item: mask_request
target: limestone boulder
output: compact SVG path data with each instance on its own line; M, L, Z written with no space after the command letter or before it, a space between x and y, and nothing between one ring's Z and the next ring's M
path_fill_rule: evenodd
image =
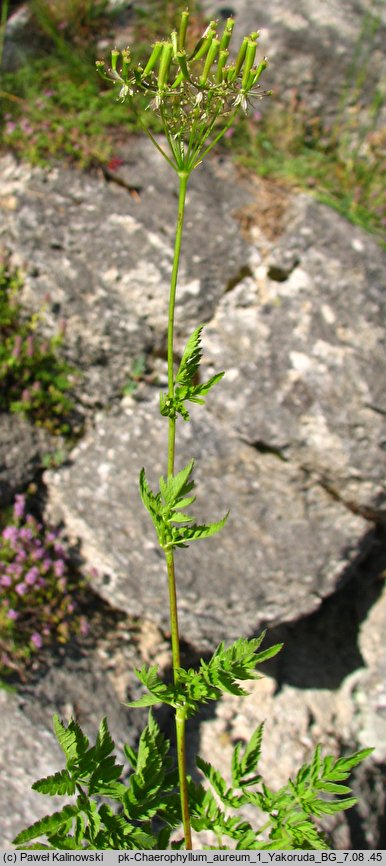
M16 493L24 490L33 479L37 471L41 466L45 455L53 450L55 440L45 430L36 428L24 418L17 414L0 413L0 505L4 507L11 503Z

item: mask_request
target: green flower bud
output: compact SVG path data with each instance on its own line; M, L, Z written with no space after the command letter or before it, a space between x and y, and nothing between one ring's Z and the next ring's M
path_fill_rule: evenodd
M176 59L180 67L181 72L184 80L191 81L187 63L186 52L184 51L179 51L176 56Z
M185 41L188 23L189 17L189 11L187 10L182 12L180 25L179 32L178 41L179 51L183 51L185 47Z
M254 61L257 47L257 43L251 39L248 39L247 43L243 73L242 82L242 89L246 89L248 84L249 77Z
M131 57L129 49L126 49L122 51L122 70L121 74L124 79L127 75L130 65L131 61Z
M226 24L224 31L221 38L220 45L220 51L228 48L231 38L235 22L233 18L228 18Z
M142 78L146 77L154 68L161 54L163 46L163 42L156 42L153 47L153 50L147 63L142 73Z
M235 66L234 79L238 76L244 62L245 57L248 43L249 39L248 37L244 37L240 47L236 61Z
M225 81L229 84L234 80L235 76L235 65L231 65L225 69L224 72L224 77Z
M171 40L173 48L173 56L175 57L178 51L178 42L177 31L173 30L171 34Z
M254 73L253 81L251 86L253 86L256 84L262 73L267 67L268 66L268 62L267 58L264 58L260 63Z
M219 57L217 68L216 83L221 84L223 80L223 73L225 64L230 52L226 50L220 50Z
M120 52L116 49L111 50L111 67L114 72L116 71L117 62L119 55L120 57Z
M204 57L208 50L215 36L216 32L216 22L213 20L205 31L203 35L196 45L194 50L189 59L197 61Z
M158 77L158 90L163 90L167 84L173 52L173 48L172 44L168 42L164 42L162 45L162 52L160 62Z
M211 68L214 62L220 45L220 41L216 38L213 38L207 55L202 75L200 77L199 82L201 86L205 85Z

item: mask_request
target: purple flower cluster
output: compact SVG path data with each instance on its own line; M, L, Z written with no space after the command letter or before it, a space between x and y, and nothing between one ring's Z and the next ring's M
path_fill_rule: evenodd
M25 496L19 494L14 501L12 522L4 528L0 535L0 647L4 667L11 667L3 661L7 658L28 660L31 653L41 650L44 645L53 640L66 641L72 632L83 634L87 633L87 623L78 611L74 596L80 585L72 574L56 530L47 530L27 509Z

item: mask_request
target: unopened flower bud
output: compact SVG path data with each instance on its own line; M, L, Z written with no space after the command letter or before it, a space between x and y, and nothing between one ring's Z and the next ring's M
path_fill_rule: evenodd
M254 86L257 82L261 75L263 71L267 68L268 64L268 59L265 57L260 63L254 72L253 80L251 86Z
M164 42L162 45L162 52L160 62L158 77L158 90L161 91L165 88L168 79L170 68L173 52L173 48L172 44L168 42Z
M116 71L117 61L120 54L120 53L117 49L113 49L111 52L111 67L114 72Z
M179 31L178 42L179 49L180 51L184 50L185 46L185 41L188 23L189 17L189 11L187 10L182 12L180 25Z
M247 48L248 41L249 41L248 37L244 37L240 47L236 61L235 66L234 78L236 78L240 71L244 62L245 57Z
M221 38L220 45L220 51L228 48L232 35L233 30L235 22L233 18L228 18L226 24L224 31Z
M187 60L185 51L179 51L176 56L176 58L179 64L182 75L184 80L190 81L190 77L188 68L187 64Z
M131 60L131 57L129 49L125 49L122 53L122 76L124 79L127 75L129 68Z
M219 58L217 67L216 82L220 84L223 80L223 73L225 64L230 52L226 50L222 50L220 49Z
M154 43L153 50L147 63L142 73L142 78L146 77L154 68L162 52L163 44L161 41Z
M207 53L214 37L216 33L216 22L213 20L205 31L203 35L196 45L194 49L192 54L189 59L198 61Z
M201 86L205 85L211 68L213 64L217 54L220 45L220 41L216 38L213 38L206 58L202 75L200 77L199 82Z
M232 82L234 80L235 76L235 66L233 65L229 65L224 71L224 77L225 79L228 84Z
M246 89L248 85L249 77L255 58L256 53L257 45L256 41L249 39L247 42L244 67L243 71L242 84L241 82L242 89Z
M171 41L173 49L173 56L175 57L178 51L178 40L177 31L173 30L171 34Z

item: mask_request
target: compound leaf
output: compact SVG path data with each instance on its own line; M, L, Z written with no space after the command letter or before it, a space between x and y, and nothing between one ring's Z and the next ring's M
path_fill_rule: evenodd
M96 742L95 752L98 760L100 760L107 756L111 754L115 747L114 741L113 741L109 731L106 717L104 717L101 722L98 732Z
M197 373L202 355L201 344L201 335L204 325L201 325L196 328L186 344L176 377L175 382L184 385L191 385Z
M50 836L63 826L68 824L77 814L79 810L77 806L67 805L59 812L54 812L52 815L44 817L27 828L17 835L14 840L14 844L21 845L42 835Z
M47 777L41 779L32 784L32 788L42 794L48 794L52 796L65 794L72 795L75 791L75 783L68 771L69 770L63 769L63 770Z
M83 733L80 727L76 721L70 720L67 728L61 723L57 714L55 714L53 720L54 731L58 741L67 758L67 763L78 759L86 753L89 745L89 740Z

